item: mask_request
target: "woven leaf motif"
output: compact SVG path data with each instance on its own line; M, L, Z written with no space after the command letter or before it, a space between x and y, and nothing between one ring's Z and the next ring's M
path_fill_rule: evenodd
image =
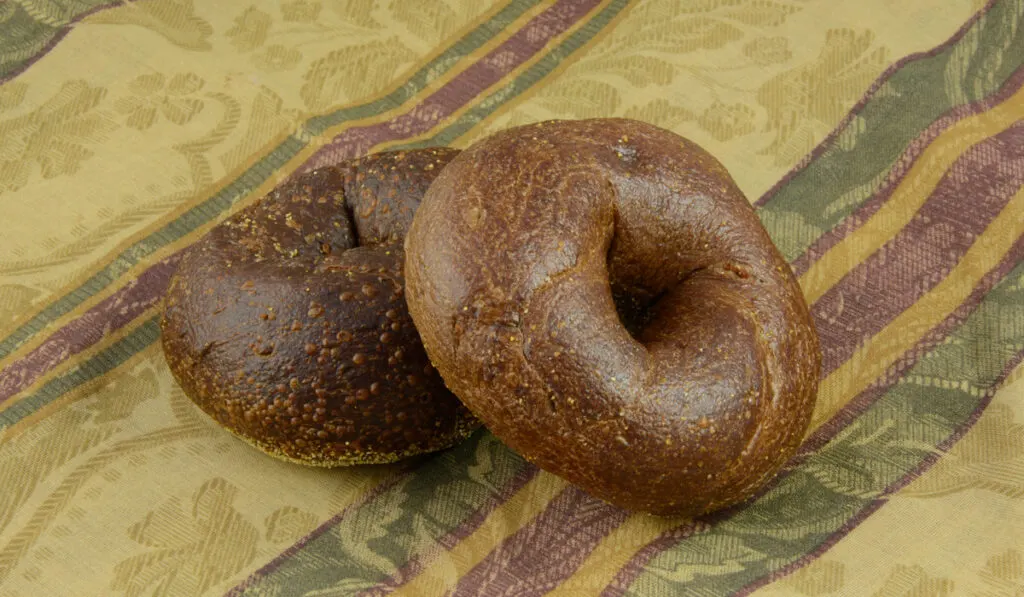
M1002 594L1013 595L1013 591L1024 592L1024 555L1016 549L1009 549L988 559L984 568L979 575L987 587L993 590L993 594Z
M1012 498L1024 495L1024 425L1014 423L1012 409L1005 405L995 404L965 438L930 471L904 490L902 495L924 498L935 498L961 491L974 490L990 491ZM1003 471L994 475L993 470Z
M784 37L760 37L751 41L744 45L743 50L744 55L757 64L764 66L775 64L783 63L789 60L792 56L789 46L789 40Z
M209 51L212 47L208 39L215 32L210 23L195 14L194 0L159 0L161 1L135 2L123 7L105 10L90 16L90 23L119 24L140 26L160 35L172 44L185 49L197 51Z
M726 21L708 17L701 16L685 20L679 23L661 23L652 27L651 34L656 41L652 42L653 49L665 52L691 52L702 49L716 49L742 38L744 33L736 26Z
M608 82L590 79L581 79L567 83L567 89L570 93L543 97L538 99L542 106L552 113L563 113L572 110L586 117L599 117L604 113L615 113L621 102L620 92L616 87ZM512 125L524 124L529 120L524 118L522 122L517 122Z
M718 576L732 574L743 571L747 563L756 562L764 558L764 553L754 549L739 541L730 541L716 544L711 548L688 552L689 560L667 563L651 564L647 571L657 577L673 584L690 582L701 576Z
M235 19L235 25L225 34L231 39L231 43L240 51L251 51L261 47L273 22L270 15L254 7L250 7Z
M701 105L701 125L718 141L729 141L762 132L763 116L748 106L719 99L736 93L753 94L752 90L742 89L742 82L725 85L715 73L723 67L708 62L709 51L731 55L733 46L745 41L747 61L724 68L729 71L750 66L789 60L791 56L785 38L770 38L767 34L803 8L797 0L702 0L693 2L652 1L638 4L631 9L630 18L646 23L642 29L628 33L615 31L572 63L553 85L541 87L531 100L502 118L493 119L477 136L503 128L551 118L580 118L614 116L639 118L670 129L697 119L694 108ZM694 88L680 89L675 86L678 80L691 77L701 83ZM755 43L750 38L773 40Z
M170 122L180 126L187 123L203 109L205 103L197 98L188 96L200 90L204 83L203 79L193 73L178 73L169 80L161 73L149 73L135 78L128 86L134 95L121 97L114 103L117 111L128 116L124 124L143 132L158 121L158 113Z
M72 424L67 432L59 435L48 434L46 428L38 430L16 443L12 442L4 445L4 449L0 451L0 479L18 479L18 490L0 492L0 531L5 530L18 511L40 485L45 483L51 474L76 457L95 447L111 436L111 430L87 427L88 416L75 412L67 412L63 418ZM4 567L0 566L0 577Z
M7 2L3 3L0 3L0 26L11 20L17 13L17 6L12 2Z
M449 0L445 2L423 2L419 0L396 0L388 6L392 19L402 23L411 32L422 40L433 42L439 41L445 38L454 31L459 21L457 15L471 13L476 0Z
M301 51L296 48L292 48L279 44L275 44L268 47L262 52L254 57L254 62L259 69L268 72L272 72L289 70L297 66L302 57Z
M20 81L12 81L3 86L0 86L0 113L14 108L21 104L24 99L28 86Z
M126 559L115 566L111 589L125 592L128 597L147 595L198 595L248 565L255 556L259 531L235 509L233 503L239 490L222 478L214 478L205 482L195 493L189 506L172 497L128 530L131 539L150 549L142 554Z
M345 22L354 24L363 27L369 27L378 28L382 25L373 18L372 13L376 5L380 3L375 0L348 0L339 2L333 2L329 5Z
M670 83L674 75L675 67L671 62L656 55L646 56L624 54L624 55L610 57L603 62L603 71L620 76L634 86L641 87L651 85L666 85Z
M115 379L91 396L86 405L87 410L93 413L93 424L100 425L122 420L130 416L138 405L159 396L159 391L155 373L152 369L146 368L136 373L132 373Z
M313 63L306 75L300 94L308 107L313 110L325 110L336 104L359 99L377 91L388 81L395 79L400 69L410 63L416 56L396 36L388 39L352 45L334 51L323 58Z
M757 95L758 101L766 108L768 116L768 129L776 134L776 140L760 153L775 156L776 163L796 163L843 115L851 107L888 61L888 52L884 47L874 48L874 35L870 31L859 33L844 29L827 31L825 43L817 59L812 63L780 74L763 85Z
M35 299L40 296L43 292L42 290L25 285L15 284L4 284L0 286L0 323L13 322L29 310Z
M38 22L54 27L60 27L66 24L77 15L88 10L93 7L102 3L102 0L21 0L18 4Z
M881 589L874 593L872 597L915 597L919 596L942 597L952 595L955 585L953 581L946 578L930 576L919 566L909 566L897 565L892 570Z
M625 111L624 117L658 124L660 126L673 131L683 123L694 120L696 116L693 112L682 106L676 105L663 98L659 98L638 106L632 106Z
M307 0L297 0L281 4L281 11L284 21L289 22L301 22L306 23L311 22L315 22L322 8L321 2L311 2Z
M91 86L81 79L65 82L57 93L32 113L8 120L0 120L0 194L6 190L16 190L26 184L36 165L44 178L51 178L76 172L83 161L94 155L88 146L103 140L116 126L107 116L96 109L106 94L106 89Z
M373 511L369 509L359 509L354 512L349 524L339 525L332 530L330 540L354 558L360 569L376 571L383 575L391 573L396 564L384 554L379 553L371 547L395 532L407 533L411 530L394 524L404 513L401 507L401 501L409 496L403 492L396 494L394 502L382 504ZM345 586L351 587L353 583L360 584L360 588L368 588L376 583L361 579L344 579Z
M292 506L286 506L274 511L265 521L267 541L290 544L302 538L316 527L318 520L315 515Z
M846 572L844 563L840 561L820 560L814 566L804 567L784 579L780 584L801 594L811 597L834 594L845 585Z
M801 249L817 239L824 231L807 220L804 215L795 212L774 210L769 207L758 212L762 222L771 234L774 241L782 253L788 257L798 255Z
M726 141L734 137L746 135L755 130L754 120L756 115L753 109L743 104L737 103L726 105L716 101L704 111L698 119L698 123L716 139L720 141Z
M782 24L788 16L796 12L798 8L789 3L765 0L744 3L737 7L724 10L724 15L743 24L761 27L773 27Z
M283 99L269 87L262 86L252 102L244 135L235 145L221 156L220 160L226 170L231 170L251 155L272 138L288 130L298 118L297 111L285 109Z

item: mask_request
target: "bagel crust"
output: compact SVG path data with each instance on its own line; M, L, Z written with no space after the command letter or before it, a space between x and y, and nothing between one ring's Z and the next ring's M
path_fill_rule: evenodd
M286 460L320 466L380 463L450 447L480 425L446 388L424 352L404 301L402 241L425 189L457 151L437 148L378 154L303 174L221 223L188 250L171 281L161 321L162 343L169 367L187 396L223 427L267 453Z
M653 125L622 119L543 122L500 132L475 144L452 160L429 189L406 239L407 302L429 356L455 394L504 442L544 469L619 507L663 515L698 515L740 502L759 490L794 453L807 428L815 401L820 367L818 339L799 285L750 205L720 162L691 142Z

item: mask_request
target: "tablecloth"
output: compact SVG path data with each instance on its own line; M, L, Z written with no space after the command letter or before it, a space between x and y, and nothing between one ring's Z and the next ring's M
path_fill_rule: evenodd
M411 595L755 595L1024 596L1024 66L1024 0L913 0L509 0L386 0L195 1L9 0L0 3L0 585L0 596ZM531 466L484 430L449 451L407 463L348 469L309 469L268 458L217 427L181 394L161 355L157 322L160 302L181 251L224 218L310 165L381 150L432 145L463 146L502 128L544 119L625 116L661 125L698 142L725 162L798 276L824 347L822 385L811 429L799 453L765 491L749 503L699 519L664 519L618 510Z

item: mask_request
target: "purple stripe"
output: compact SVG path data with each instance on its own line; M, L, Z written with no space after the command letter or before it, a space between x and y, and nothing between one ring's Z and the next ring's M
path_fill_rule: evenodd
M663 551L672 547L695 534L694 527L701 530L710 529L713 523L710 517L706 520L698 520L669 529L639 550L627 564L623 566L605 589L601 592L600 597L622 597L628 588L646 567L650 560Z
M640 575L646 568L651 559L660 553L673 547L690 536L679 532L680 527L675 527L663 533L640 549L620 570L605 589L600 593L599 597L623 597L629 587Z
M104 4L98 5L76 15L67 23L63 26L34 54L24 62L7 73L0 77L0 85L23 73L57 46L74 27L77 23L94 14L104 10L126 4L135 0L117 0Z
M566 30L599 4L601 0L562 0L530 21L515 34L486 56L472 65L407 113L377 125L349 129L336 136L330 144L318 150L299 170L306 171L362 154L378 143L419 134L469 101L492 84L500 80L514 68L545 47L551 38ZM529 466L502 492L499 499L489 501L469 518L439 541L447 551L478 527L492 510L505 501L539 471ZM305 538L254 574L227 595L236 595L273 571L315 537L311 536ZM419 573L423 565L415 557L401 569L397 575L379 587L384 595L392 590L388 585L399 584ZM338 515L314 532L321 534L328 528L339 523L344 515Z
M358 597L381 597L389 594L415 578L441 553L449 551L480 527L492 512L524 487L528 482L539 474L539 468L529 464L498 492L487 496L480 507L470 516L446 534L437 540L438 548L415 555L393 575L376 586L360 593Z
M503 541L482 561L459 580L451 597L468 597L490 595L540 596L552 590L575 571L602 539L628 517L628 512L591 498L581 490L570 486L553 499L539 516Z
M562 0L530 21L515 34L486 56L472 65L407 113L377 125L349 129L337 135L331 143L318 150L298 171L306 171L363 154L376 144L419 134L441 119L450 115L492 84L499 81L513 69L546 46L550 39L564 31L599 4L601 0ZM516 476L510 484L499 493L498 499L489 500L468 519L439 540L442 547L448 550L467 536L483 522L491 511L510 497L539 472L532 465ZM274 571L309 542L339 523L349 511L350 507L301 540L229 592L227 596L240 596L243 591ZM385 594L394 589L387 586L399 584L419 573L423 566L417 558L413 558L392 579L371 590L371 594ZM374 491L374 499L384 491Z
M799 559L748 585L735 593L733 597L743 597L766 585L778 580L813 562L824 554L888 502L889 498L925 473L941 459L977 422L1007 378L1024 360L1024 351L1020 351L1009 360L991 386L987 388L981 400L967 420L955 429L953 433L936 446L937 450L926 455L921 462L911 471L885 488L880 496L872 501L847 521L812 551Z
M486 56L465 70L411 111L390 121L350 129L341 134L331 143L318 150L303 167L311 169L370 151L376 145L396 136L407 137L424 133L495 83L500 81L513 70L545 47L551 39L565 31L599 4L601 0L560 0L555 5L531 20L521 29Z
M49 339L32 354L24 358L29 361L23 365L19 360L0 372L0 403L30 384L55 366L100 340L104 335L90 334L88 338L75 338L82 333L83 326L75 326L76 321L55 332L53 342ZM901 66L915 60L934 55L963 36L965 32L979 17L979 12L952 38L942 45L928 53L913 55L898 62L879 79L847 120L857 113L882 84ZM111 298L123 293L132 295L122 298L121 302L136 304L148 303L154 304L166 290L166 285L154 284L142 286L127 286L117 291ZM340 146L345 135L338 136L332 144L318 151L318 164L323 163L328 159L323 153L330 151L339 156L358 156L359 150L354 146ZM126 323L122 318L116 324L100 317L101 311L96 309L92 323L110 333ZM393 136L376 141L377 143L402 137L401 127L396 126L402 116L378 126L385 126ZM759 200L757 204L765 204L784 183L805 167L806 163L792 171L770 191ZM839 132L835 132L806 159L807 163L825 151ZM426 99L423 105L429 102L436 107L436 97L443 89ZM103 8L112 6L117 3L111 3L82 14L82 18ZM164 261L176 260L181 255L175 254ZM161 268L165 262L161 262L151 267ZM531 23L544 16L545 13L534 19ZM448 114L454 109L445 107ZM989 9L994 2L990 2L985 10ZM148 270L139 276L147 276ZM148 289L147 293L137 291ZM841 124L837 131L845 127ZM552 29L551 35L557 33Z
M891 65L879 76L841 122L833 129L831 133L793 168L755 202L754 205L759 207L765 205L785 186L825 152L829 150L842 133L865 108L874 97L895 74L910 63L936 56L961 40L982 17L990 11L999 0L989 0L986 5L961 26L954 35L944 42L928 51L907 55Z
M806 565L826 552L840 540L882 507L888 500L884 498L878 498L869 502L866 506L845 522L822 543L813 550L798 560L762 578L732 594L732 597L737 597L741 595L748 595L758 588L775 581Z
M958 106L935 121L910 144L894 165L883 187L852 213L844 218L838 225L815 240L807 250L792 262L791 266L797 276L803 275L821 256L861 226L888 201L914 165L917 160L935 139L958 122L974 115L988 111L1004 102L1024 86L1024 66L1015 72L996 95L965 105Z
M829 374L849 359L864 340L872 337L944 279L1024 183L1024 120L976 145L958 158L924 205L898 234L867 259L853 267L841 281L826 292L811 308L822 344L824 374Z
M824 348L824 374L831 372L847 359L864 339L874 335L943 279L1024 182L1024 126L1024 122L980 143L959 158L924 206L896 237L849 274L815 304L813 311ZM883 393L886 382L895 383L897 366L886 379L857 398L817 432L818 440L806 445L819 447L849 423ZM1001 275L990 273L966 302L927 337L937 342L959 324L956 315L966 316L984 295ZM602 503L587 497L592 507L582 509L581 520L565 519L554 525L531 529L527 536L535 543L555 543L564 540L563 529L581 527L584 517ZM544 557L530 560L539 570L511 573L524 578L545 578L548 567L562 568L568 576L572 571L546 553ZM513 567L514 549L503 545L488 557ZM655 546L644 547L638 555L641 559L650 557L672 544L667 536ZM902 367L908 367L925 349L926 340L903 358ZM604 534L584 541L588 554ZM972 197L972 208L965 213L962 207L962 197ZM1007 270L1017 261L1002 259L1001 263Z
M500 544L485 560L462 579L456 589L456 594L480 594L497 591L503 594L529 594L546 592L558 584L559 579L569 576L609 531L620 524L626 517L625 513L604 504L577 490L566 490L547 507L537 519ZM524 550L524 545L545 545L563 547L568 536L584 543L581 550L531 549ZM400 583L412 578L416 574L403 574ZM429 128L429 123L423 124L424 119L420 119L422 131ZM569 558L559 558L551 553L565 553ZM673 529L675 537L685 533L680 529ZM372 138L363 150L373 146ZM911 239L925 238L916 230L918 236ZM567 502L571 502L576 508L569 508ZM542 552L545 557L532 557ZM371 594L387 594L387 590ZM410 120L409 127L415 126ZM313 160L314 167L319 163Z
M336 136L332 143L318 150L298 171L304 171L362 154L373 145L418 134L434 123L427 115L442 118L452 113L528 58L530 54L542 50L550 39L564 31L598 4L600 0L562 0L536 17L500 46L458 75L453 80L412 108L410 112L373 126L350 129ZM140 279L145 278L146 284L130 283L79 318L59 330L29 354L0 371L0 404L64 361L92 345L132 320L128 313L137 315L158 302L165 292L173 267L167 266L180 258L180 252L140 273Z
M125 287L108 297L50 336L45 341L22 358L0 371L0 404L30 385L48 371L72 356L93 345L132 321L147 309L157 304L162 298L181 254L175 254L147 269L137 278L129 282Z
M56 332L34 351L0 372L0 404L29 385L57 365L99 341L106 335L127 323L130 318L112 316L118 310L105 308L114 303L130 305L136 315L158 301L166 289L166 275L163 276L163 284L159 283L162 274L149 275L148 269L139 276L148 280L147 284L130 284L84 315ZM319 150L320 160L328 159L320 154L330 149L338 156L358 155L359 151L355 146L339 146L345 136L344 132L329 146ZM457 78L426 100L423 105L436 105L438 95L458 80ZM382 124L392 135L400 128L395 126L404 116ZM165 270L166 263L180 258L179 253L152 267ZM533 19L527 27L551 12L554 8ZM566 27L550 29L547 34L554 35ZM953 43L962 35L962 31L947 43ZM486 58L495 58L497 49ZM1020 78L1018 72L1013 79ZM531 34L536 37L536 30Z
M996 266L985 275L965 302L930 332L889 369L886 375L847 404L827 422L820 427L802 444L799 452L786 465L772 481L747 503L754 501L775 487L812 454L826 444L887 392L923 356L939 344L964 322L971 313L980 305L987 293L1008 275L1024 257L1024 236L1022 236ZM644 547L619 572L600 597L621 597L656 555L677 545L683 539L676 535L679 529L671 529ZM747 506L742 505L709 517L708 521L714 523L729 519ZM981 415L979 410L969 419L970 425ZM949 447L941 443L938 448L943 451Z
M800 452L786 468L790 468L802 462L809 455L822 447L870 407L925 355L937 346L967 319L993 287L1006 277L1014 267L1024 259L1024 237L1020 237L995 268L985 274L966 300L938 325L927 333L913 348L902 355L886 372L883 376L853 399L811 434L801 446Z
M402 121L404 117L400 117L394 121L392 125L376 125L382 128L393 134L393 139L404 135L414 135L430 127L428 126L440 118L442 118L454 110L448 110L447 114L442 113L440 116L435 116L436 112L432 112L427 109L422 110L414 110L414 112L405 116L409 117ZM316 163L321 163L330 159L331 158L326 157L329 152L334 152L334 155L345 156L357 155L365 145L356 145L354 149L351 149L347 147L339 147L342 143L344 135L339 135L339 137L334 144L324 148L313 158L321 161ZM364 127L365 130L362 136L354 136L353 141L356 143L366 143L365 147L369 147L386 139L377 137L381 131L372 131L373 127ZM275 561L279 564L278 560L286 559L300 547L310 540L319 535L315 534L303 539L297 546L293 546L295 551L290 550L278 557ZM776 192L779 187L796 173L796 171L792 172L771 191L762 198L758 203L763 203L768 200L773 193ZM897 69L910 61L912 57L900 62L889 69L893 72L887 72L880 81L888 78ZM455 98L459 98L458 94L450 93L444 96L440 96L441 92L446 90L443 88L436 95L440 97ZM323 529L337 523L342 515L340 515L320 528ZM876 83L876 84L869 93L869 96L875 92L880 83ZM819 148L823 153L825 144L831 142L832 137L825 142ZM806 161L808 163L818 156L812 153ZM962 32L952 40L945 45L952 43L962 36ZM918 58L936 53L939 49L938 48L929 54L919 55ZM435 99L435 96L431 96L423 105L427 105L431 100ZM856 113L863 106L859 104L858 106L851 115ZM681 532L677 529L673 531L678 535ZM488 85L483 85L478 88L483 89ZM417 123L422 126L417 129ZM464 72L460 77L467 74ZM267 571L268 574L273 568ZM450 101L456 101L454 98ZM532 20L530 24L534 24ZM469 83L473 83L473 81L469 81ZM863 104L866 100L862 100ZM432 107L436 107L436 105L432 105ZM234 590L231 594L235 594ZM162 294L162 289L159 293ZM675 541L679 540L677 537ZM276 568L276 565L272 567Z
M392 489L402 481L408 478L412 473L408 470L404 470L391 476L356 501L350 504L337 514L300 539L265 565L251 574L248 578L225 594L225 597L242 597L245 591L262 578L274 572L285 562L301 550L309 543L323 535L336 525L351 512L374 500Z

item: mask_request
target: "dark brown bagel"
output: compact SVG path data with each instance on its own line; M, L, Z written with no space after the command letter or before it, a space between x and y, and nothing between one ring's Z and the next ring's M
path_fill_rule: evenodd
M479 424L448 390L428 360L407 311L403 294L402 241L425 189L457 151L439 148L374 155L301 175L217 226L188 250L171 282L161 323L163 346L169 367L188 396L222 426L273 456L310 465L326 466L391 462L407 456L449 447L469 434Z
M535 463L600 498L624 508L668 515L695 515L733 504L752 495L794 452L809 423L821 365L817 337L798 284L745 198L720 163L693 143L660 128L628 119L546 122L505 131L478 142L453 160L429 189L406 240L407 301L428 353L449 387L500 439Z

